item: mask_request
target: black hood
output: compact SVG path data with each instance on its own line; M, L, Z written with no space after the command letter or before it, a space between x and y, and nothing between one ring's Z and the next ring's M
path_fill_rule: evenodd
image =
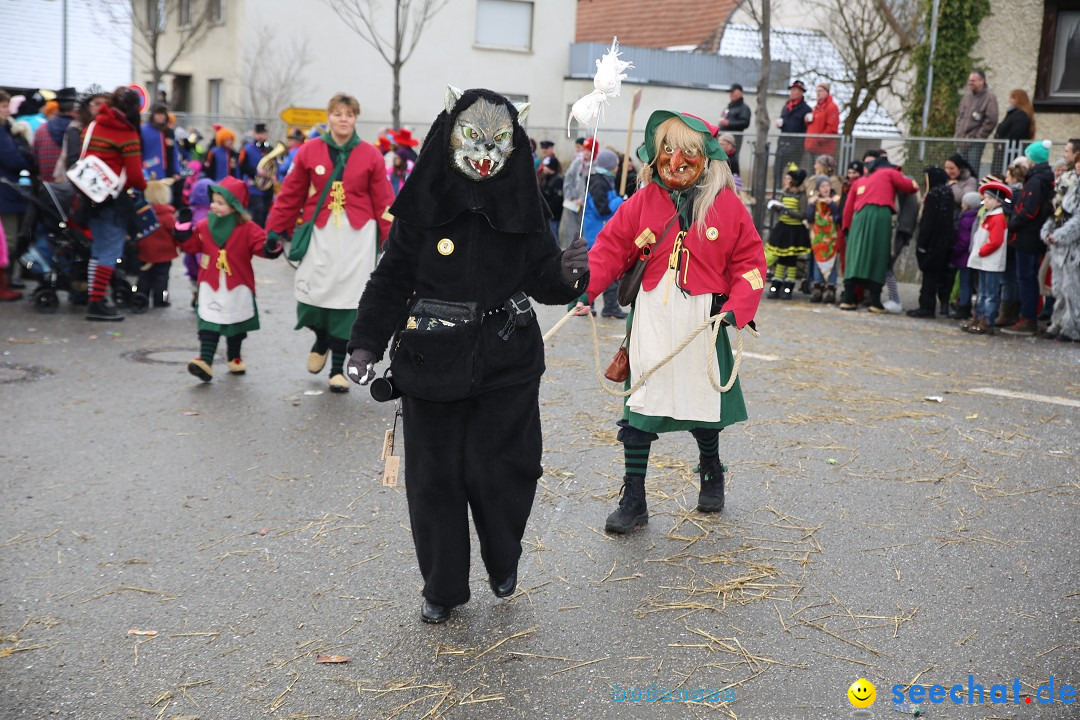
M931 188L947 185L949 179L946 171L942 168L935 166L930 166L923 169L927 177Z
M544 230L550 211L542 199L536 179L528 136L519 123L517 109L505 97L486 89L471 89L464 92L450 113L441 112L430 128L412 172L389 212L395 217L415 226L432 227L447 224L465 212L480 212L495 230L514 233L530 233ZM507 107L513 121L513 150L505 168L488 180L479 181L470 180L453 168L449 145L456 117L480 98Z

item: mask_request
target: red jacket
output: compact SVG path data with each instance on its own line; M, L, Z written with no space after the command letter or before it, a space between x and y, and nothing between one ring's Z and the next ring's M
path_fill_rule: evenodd
M94 121L93 130L86 154L98 156L119 176L122 171L126 171L126 188L146 189L146 181L142 171L141 142L138 130L132 127L120 112L111 106L102 105Z
M850 228L854 213L868 205L888 206L892 212L896 212L895 198L897 193L909 194L918 192L919 188L916 181L904 175L896 168L880 168L870 175L859 178L852 182L844 209L843 229L846 233Z
M819 102L812 110L813 120L807 124L806 134L835 135L839 130L839 110L831 96L826 96L824 100ZM817 155L824 154L835 155L836 141L831 139L823 138L806 138L804 144L805 149L809 152Z
M214 290L218 290L220 274L218 264L220 253L224 250L228 267L231 272L226 272L226 288L231 290L243 284L255 293L255 278L251 260L253 256L266 257L264 249L267 233L253 221L240 222L226 241L224 247L220 249L212 240L207 219L203 219L196 225L191 237L180 245L181 250L191 253L201 253L199 264L198 283L207 282Z
M291 167L274 202L266 224L266 230L284 234L293 230L303 209L303 218L310 218L334 167L326 144L319 137L303 144L296 153ZM342 174L345 192L345 211L350 227L360 229L371 219L377 220L380 238L386 238L392 221L386 217L386 212L394 200L394 193L387 178L384 158L373 145L362 141L351 152ZM323 228L331 217L329 193L316 220L316 227Z
M160 225L159 229L149 235L138 242L139 260L144 263L156 263L169 262L179 255L173 236L176 223L174 207L167 205L154 205L153 209Z
M691 294L724 293L729 299L721 310L734 312L737 327L743 327L753 319L761 298L766 268L762 242L745 207L733 191L724 188L707 213L704 234L693 225L683 240L684 249L689 252L689 261L683 255L678 284ZM625 201L600 232L589 254L590 282L587 292L590 302L633 265L639 254L634 240L647 228L658 237L643 277L642 291L653 290L665 275L678 231L678 223L673 224L663 238L659 237L675 214L674 205L666 191L653 181Z

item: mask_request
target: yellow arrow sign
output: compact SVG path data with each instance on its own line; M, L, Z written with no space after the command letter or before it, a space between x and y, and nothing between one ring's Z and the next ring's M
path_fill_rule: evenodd
M306 127L310 127L327 122L327 113L326 109L289 107L281 112L279 116L284 123L291 126Z

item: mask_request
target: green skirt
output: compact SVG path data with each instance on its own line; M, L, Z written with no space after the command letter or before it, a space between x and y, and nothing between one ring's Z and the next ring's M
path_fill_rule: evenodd
M731 389L722 395L721 420L717 422L673 419L669 417L644 415L631 411L628 406L629 397L624 398L623 418L632 427L645 432L660 433L680 431L688 431L699 428L721 429L736 423L746 421L748 417L741 388L741 379L737 378ZM734 360L728 333L725 327L717 336L716 349L720 384L726 384L730 376ZM633 308L626 322L628 331L633 323ZM624 383L624 391L630 389L632 377Z
M218 333L225 337L231 337L258 330L260 326L257 305L254 295L252 299L254 309L254 313L252 317L242 322L227 324L219 324L203 320L200 316L197 321L197 329L200 331L210 331Z
M357 309L331 309L318 307L306 304L302 302L297 302L297 322L294 329L309 328L315 331L323 331L334 337L347 340L351 337L352 328L356 319Z
M844 279L861 279L880 284L884 283L890 255L892 231L892 212L889 207L878 205L866 205L854 214L850 231L847 238L845 260Z

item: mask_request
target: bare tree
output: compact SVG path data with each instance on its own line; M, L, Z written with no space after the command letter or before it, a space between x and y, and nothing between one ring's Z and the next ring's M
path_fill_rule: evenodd
M920 16L920 3L916 0L821 0L821 7L834 22L825 24L823 31L844 61L844 69L839 77L829 77L827 73L820 73L830 80L848 85L853 91L846 105L847 114L841 133L847 135L851 134L859 118L883 90L900 98L905 95L904 79L910 54L918 39Z
M375 49L391 69L393 78L393 88L391 113L394 127L400 127L400 71L415 49L428 22L447 4L448 0L393 0L393 34L388 38L377 26L377 18L387 17L379 12L380 4L375 0L324 0L342 20L345 24Z
M760 231L764 228L766 207L765 197L767 188L769 151L768 144L768 133L771 126L767 105L768 89L771 85L772 64L771 53L771 17L773 6L773 0L750 0L742 6L760 31L761 41L761 73L757 85L755 119L755 142L753 172L752 194L755 201L752 214L755 225Z
M243 93L237 107L240 114L254 118L274 118L284 109L290 106L300 86L300 77L313 60L311 45L308 38L292 38L290 45L280 44L275 30L260 26L249 38L241 64L238 81Z
M160 86L162 77L169 73L178 59L204 41L209 33L215 26L215 9L219 9L224 0L106 0L99 0L101 9L111 25L130 24L132 31L133 50L151 71L151 81L149 91L151 98L155 97ZM166 45L172 50L171 54L162 47L162 41L167 35L169 39ZM170 22L175 23L175 29L170 29Z

